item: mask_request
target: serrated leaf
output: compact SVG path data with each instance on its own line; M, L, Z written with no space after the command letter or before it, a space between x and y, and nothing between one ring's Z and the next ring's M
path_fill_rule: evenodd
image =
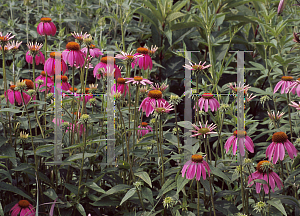
M152 188L152 183L150 178L148 174L149 173L143 172L137 172L139 173L135 173L134 175L139 177L144 181Z
M131 197L135 194L136 190L136 188L131 188L131 189L127 191L127 192L123 198L120 204L121 205Z

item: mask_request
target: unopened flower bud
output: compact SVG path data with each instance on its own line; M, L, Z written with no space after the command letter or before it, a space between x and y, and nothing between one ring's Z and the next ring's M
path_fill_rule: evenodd
M46 97L47 100L54 100L54 94L52 93L48 93Z
M82 123L87 123L91 120L89 115L88 114L85 114L81 115L79 122L80 121Z
M20 133L20 138L23 142L24 141L28 138L28 134L22 131Z

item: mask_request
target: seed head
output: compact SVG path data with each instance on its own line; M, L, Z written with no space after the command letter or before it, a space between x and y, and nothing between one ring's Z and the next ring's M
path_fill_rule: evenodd
M258 213L267 211L266 210L267 204L264 202L260 201L254 205L254 210Z
M165 200L164 198L163 204L164 208L170 208L168 207L172 208L176 202L175 201L172 197L165 197Z

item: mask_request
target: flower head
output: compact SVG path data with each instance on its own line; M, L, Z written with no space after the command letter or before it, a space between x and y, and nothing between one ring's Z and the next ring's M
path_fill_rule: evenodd
M155 45L156 46L151 45L151 49L147 51L149 52L147 53L151 56L149 57L154 57L155 54L158 49L159 48Z
M271 162L272 157L273 155L273 163L276 164L278 160L279 157L281 161L282 160L283 160L285 155L285 151L284 148L286 149L290 158L292 159L297 156L298 151L297 150L292 143L288 140L288 136L283 132L277 132L273 134L272 138L272 142L267 148L266 153L266 157L268 157Z
M232 83L229 83L228 87L235 93L240 92L244 92L244 94L247 94L248 89L251 88L249 85L245 85L240 83L239 82L238 87L235 81L234 83L234 87Z
M140 69L144 69L145 70L149 68L151 70L153 65L152 60L148 53L149 53L149 50L145 47L141 47L137 48L137 53L133 55L138 56L136 55L140 56L144 56L142 57L137 58ZM138 62L134 61L132 66L134 67L136 63Z
M194 130L190 130L190 132L194 132L196 134L191 135L191 137L200 136L198 135L203 135L204 139L207 135L211 134L215 134L218 132L213 132L213 130L218 126L214 124L213 123L208 126L207 123L209 122L207 121L204 127L202 126L201 122L199 122L200 126L201 127L199 127L194 124L191 125L194 127Z
M160 85L157 83L153 84L155 85L151 84L150 88L151 86L151 89L156 90L161 90L159 91L163 92L170 86L165 83L163 83Z
M141 129L139 130L138 131L139 136L144 136L150 132L154 130L151 129L153 128L149 126L148 123L144 122L143 122L137 127Z
M184 67L195 72L195 73L199 73L203 71L203 70L212 66L213 65L205 65L206 62L205 62L201 64L201 60L197 65L196 63L194 64L191 62L188 63L191 65L187 65L187 64L182 67Z
M66 51L65 49L62 53L62 57L65 62L69 63L69 64L71 67L76 66L76 67L78 66L83 67L84 63L84 53L80 50L80 46L78 43L74 42L69 42L66 46Z
M138 58L143 58L143 55L140 54L134 55L132 50L130 53L126 53L122 51L121 50L121 54L117 54L115 57L115 58L120 59L128 63L131 63L132 68L134 68L134 64L135 66L134 61L135 63Z
M267 211L266 207L267 209L267 204L264 202L260 201L254 205L254 211L255 209L256 213L260 213L263 212L263 213Z
M22 40L21 42L15 41L11 41L13 42L8 42L6 46L7 46L10 51L14 53L18 51L21 44L22 44Z
M201 111L203 109L203 105L204 107L205 112L208 112L208 104L210 107L211 111L216 111L220 106L219 102L214 98L213 94L209 93L204 93L198 101L198 107ZM195 106L194 107L195 109ZM196 109L197 111L197 108Z
M187 179L193 179L195 176L196 174L196 180L199 181L202 174L204 181L206 178L206 172L207 170L209 177L210 175L210 168L208 164L204 159L202 155L196 154L195 154L191 156L191 160L187 161L183 167L182 172L181 170L182 176L183 177L185 177L185 173Z
M34 216L36 212L35 211L34 207L26 200L21 200L16 204L14 205L10 211L11 216L19 216L17 215L24 216Z
M114 76L116 79L120 77L121 77L121 71L119 67L115 64L115 58L111 56L105 56L101 58L100 63L98 63L95 67L93 72L95 77L98 79L103 78L109 74L114 74ZM100 72L102 73L99 73Z
M125 79L129 80L125 82L128 83L129 83L141 85L151 84L153 83L149 80L139 76L135 76L134 78L125 78Z
M28 134L22 131L20 133L20 139L23 141L27 140L28 136Z
M89 44L89 55L93 56L91 57L97 58L101 55L103 55L103 54L100 49L95 47L95 45L91 44L90 46ZM80 50L86 55L88 48L86 47L85 47Z
M280 0L278 7L277 15L278 13L278 15L282 13L286 4L287 0Z
M242 156L245 156L244 143L246 148L249 152L254 153L254 144L251 138L248 136L246 131L241 131L237 130L233 132L233 135L228 138L225 144L226 153L228 153L229 150L232 145L233 147L232 146L233 154L234 155L236 155L237 147L237 143L239 140L239 149Z
M45 58L43 54L40 50L42 48L43 44L38 44L37 42L34 44L30 42L27 45L27 46L29 50L26 54L26 61L31 64L33 63L33 56L35 59L35 63L36 65L40 64L44 64L45 62Z
M165 197L163 201L163 204L164 208L170 208L168 207L172 208L176 202L172 197Z
M82 32L80 33L73 32L75 33L71 33L74 38L80 43L82 43L85 38L90 37L90 34L86 34L88 33L86 31L83 35Z
M167 113L168 113L173 110L173 106L172 104L168 104L168 102L167 101L157 100L156 99L156 104L153 100L150 102L152 106L153 107L155 112L157 115L161 115Z
M293 83L294 83L293 78L292 76L283 76L281 77L281 81L279 81L276 85L274 89L274 94L278 91L281 86L281 94L288 93L290 88Z
M179 96L175 94L171 94L170 99L169 97L170 103L171 103L175 105L178 105L182 100L180 96L179 98Z
M158 104L158 106L164 106L165 108L168 107L169 104L162 98L162 92L158 90L150 90L148 93L148 97L143 100L139 108L139 110L143 109L141 110L147 113L146 114L147 118L150 114L152 114L155 109L153 104L156 104L156 100L157 101L160 103L160 101L164 102L163 104Z
M0 34L0 42L2 47L6 45L8 41L15 37L15 35L11 36L11 33L7 33L6 35L3 35L1 31Z
M296 102L290 101L292 102L288 105L291 106L297 109L298 110L300 110L300 101L298 102L299 104L296 103Z
M42 17L44 18L41 18L40 22L37 27L37 30L38 34L43 36L44 35L50 35L54 36L57 30L55 25L52 21L52 19L47 17Z
M62 71L64 75L68 68L65 62L62 58L62 54L58 52L51 52L50 54L50 58L47 59L44 66L44 71L48 73L46 74L49 76L54 76L55 72L55 66L56 60L57 58L61 60L60 65L61 63L61 71Z
M273 120L277 121L286 113L282 112L280 114L279 110L276 115L274 111L270 112L272 113L267 112L270 119Z
M254 180L259 179L266 181L266 184L263 184L263 188L266 195L267 194L269 193L269 188L270 186L273 192L274 192L275 187L275 183L280 190L282 185L283 187L283 185L278 175L274 172L273 171L273 165L268 161L260 161L257 165L256 171L249 176L248 179L248 184L250 188L254 183ZM263 183L257 182L256 183L256 192L259 193L260 193L261 189L261 184ZM269 183L268 187L268 181Z

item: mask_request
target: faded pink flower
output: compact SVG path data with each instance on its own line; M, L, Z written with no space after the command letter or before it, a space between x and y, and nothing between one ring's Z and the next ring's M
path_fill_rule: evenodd
M142 85L151 84L153 83L149 80L139 76L135 76L134 78L124 78L129 81L126 81L126 83L138 84L140 85L140 84Z
M289 76L282 76L281 81L279 81L276 85L274 89L274 94L278 91L281 86L281 94L288 93L289 91L289 89L294 82L293 79L293 77ZM296 90L292 90L294 94L295 91Z
M249 152L254 153L254 144L251 138L248 136L247 135L246 131L236 131L238 130L234 131L233 135L228 138L225 144L226 153L228 153L231 146L232 146L233 154L234 155L236 155L237 147L237 143L239 139L239 147L241 155L244 156L245 154L245 152L243 142L244 142L246 148ZM245 140L242 139L246 138L245 139Z
M203 156L196 154L195 154L191 156L191 160L187 161L183 167L182 171L181 171L183 179L184 178L186 173L186 179L193 179L195 176L196 174L196 180L199 181L202 174L204 181L206 178L206 172L207 170L209 177L210 175L210 168L207 162L203 160Z
M192 125L194 128L194 130L190 130L190 132L194 132L196 134L191 135L191 137L195 137L200 135L204 135L203 136L205 139L207 135L211 134L215 134L218 132L213 132L213 130L218 126L214 124L213 123L208 126L207 123L209 122L207 121L204 127L202 126L201 122L199 122L200 126L199 128L197 125L193 124Z
M35 63L36 65L40 64L44 64L45 62L45 58L43 54L40 50L42 48L43 44L38 44L37 42L34 44L30 42L27 45L27 46L29 50L26 54L26 61L31 64L33 63L33 57L35 57Z
M196 72L200 72L205 69L210 67L213 65L205 65L206 62L205 61L202 65L201 62L201 60L197 65L196 63L194 64L191 62L189 62L190 65L187 64L182 67L184 67L190 70L194 70Z

